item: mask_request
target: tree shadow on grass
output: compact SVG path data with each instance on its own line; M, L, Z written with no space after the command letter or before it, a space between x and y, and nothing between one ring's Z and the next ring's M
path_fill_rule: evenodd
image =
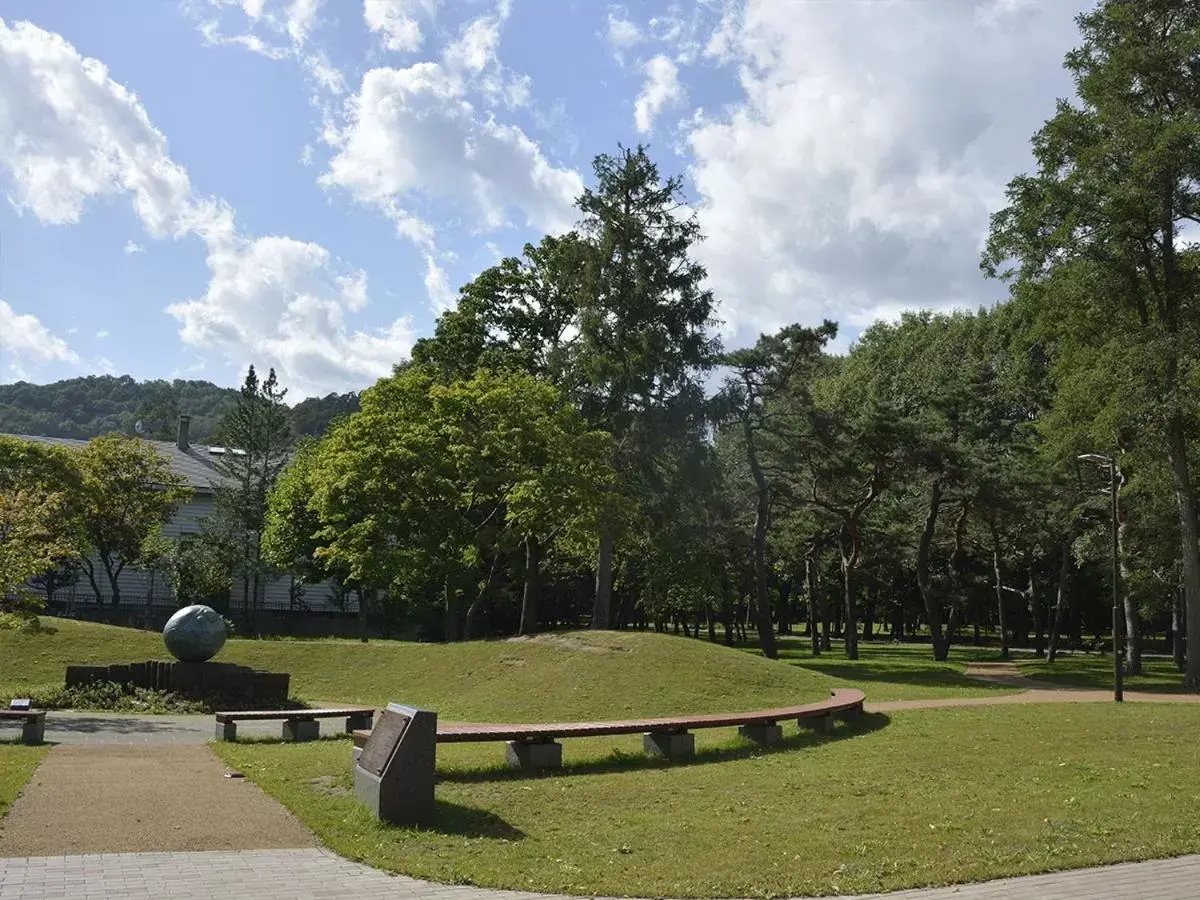
M856 721L837 724L831 732L825 734L806 729L788 735L773 747L763 747L744 739L725 746L708 747L699 750L688 760L674 761L618 750L603 758L566 762L560 769L544 770L530 770L514 769L501 765L467 769L452 769L438 772L438 781L464 784L523 779L598 774L615 774L662 768L704 765L750 758L771 753L791 752L824 744L861 737L884 728L891 721L887 715L880 713L863 713Z
M1012 688L1001 684L969 678L965 674L936 666L914 666L890 667L886 663L874 664L868 660L838 664L808 664L804 661L792 659L787 662L801 668L852 683L881 683L927 687L956 688L968 688L985 691L1012 692Z

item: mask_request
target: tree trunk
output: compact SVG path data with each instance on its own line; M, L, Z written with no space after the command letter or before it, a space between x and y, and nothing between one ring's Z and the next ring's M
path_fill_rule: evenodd
M753 565L755 586L755 611L760 647L765 657L774 660L777 656L771 611L769 588L769 570L766 559L766 547L767 519L769 511L768 491L760 487L756 510L753 541Z
M444 639L448 642L460 640L459 601L459 592L451 579L447 579L444 588Z
M1181 532L1181 554L1186 614L1187 644L1193 651L1186 654L1184 685L1190 689L1200 691L1200 654L1193 650L1200 646L1200 545L1198 541L1197 502L1190 474L1187 441L1182 418L1177 414L1171 418L1167 428L1168 454L1176 493Z
M1124 661L1126 675L1142 675L1142 629L1135 599L1128 587L1130 583L1126 564L1125 547L1126 523L1123 511L1118 517L1119 523L1117 531L1117 551L1122 591L1122 602L1125 620ZM1122 481L1123 477L1117 476Z
M359 600L358 619L359 642L368 643L368 593L360 585L357 590Z
M808 596L809 630L812 646L812 656L819 656L821 652L821 639L818 622L822 619L821 612L823 605L820 600L820 589L815 561L810 557L805 558L805 574Z
M850 558L843 552L842 561L844 588L844 642L846 658L853 660L858 659L858 640L853 578L854 567Z
M611 599L613 575L613 556L615 539L611 529L605 527L600 534L597 562L594 603L591 628L605 631L611 627Z
M1174 591L1172 606L1172 654L1175 665L1180 672L1185 671L1186 662L1185 655L1185 644L1186 624L1185 607L1182 589Z
M939 661L947 660L949 646L943 631L943 623L941 603L935 594L930 569L930 551L935 532L942 494L942 485L940 480L935 480L931 487L930 503L927 511L918 545L916 560L916 571L918 586L924 605L931 635L934 658Z
M778 634L783 635L790 634L792 629L791 624L791 615L792 579L789 577L780 584L779 591L779 599Z
M538 595L540 588L540 572L541 550L539 542L532 536L527 536L525 542L526 556L524 585L518 635L528 635L536 632L538 624Z
M994 589L997 606L998 627L1000 632L1001 652L1001 658L1007 660L1010 656L1008 630L1001 565L1001 544L999 532L994 522L989 522L992 540L992 557L994 584Z
M1044 639L1044 613L1040 595L1037 591L1034 566L1030 563L1029 570L1029 585L1028 590L1030 613L1034 623L1034 652L1036 658L1044 658L1045 654Z
M1056 657L1059 641L1066 618L1071 566L1072 562L1071 553L1074 534L1073 529L1067 535L1062 545L1056 602L1053 618L1050 625L1047 649L1047 662L1053 663Z

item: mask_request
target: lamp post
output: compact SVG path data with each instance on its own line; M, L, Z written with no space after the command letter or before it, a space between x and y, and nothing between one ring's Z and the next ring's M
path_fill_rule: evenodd
M1120 644L1121 627L1119 541L1118 534L1119 520L1117 465L1114 458L1098 454L1081 454L1078 459L1107 467L1109 472L1111 500L1112 568L1113 601L1112 612L1112 634L1114 677L1114 701L1123 702L1123 669Z

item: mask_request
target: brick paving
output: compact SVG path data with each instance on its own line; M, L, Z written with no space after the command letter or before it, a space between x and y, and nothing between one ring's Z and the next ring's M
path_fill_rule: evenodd
M107 854L0 859L0 900L93 900L101 898L196 900L408 900L550 900L554 896L433 884L400 876L391 876L319 849L265 851ZM1196 897L1200 876L1200 855L1167 860L1128 864L941 888L871 896L888 900L1080 900L1100 897L1109 900L1189 900Z

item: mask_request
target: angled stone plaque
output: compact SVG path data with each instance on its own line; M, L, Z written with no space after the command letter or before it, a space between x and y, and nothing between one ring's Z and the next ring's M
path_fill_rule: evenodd
M399 825L426 824L433 819L436 757L436 712L390 703L376 723L360 755L354 763L355 794L358 800L364 803L382 820Z

